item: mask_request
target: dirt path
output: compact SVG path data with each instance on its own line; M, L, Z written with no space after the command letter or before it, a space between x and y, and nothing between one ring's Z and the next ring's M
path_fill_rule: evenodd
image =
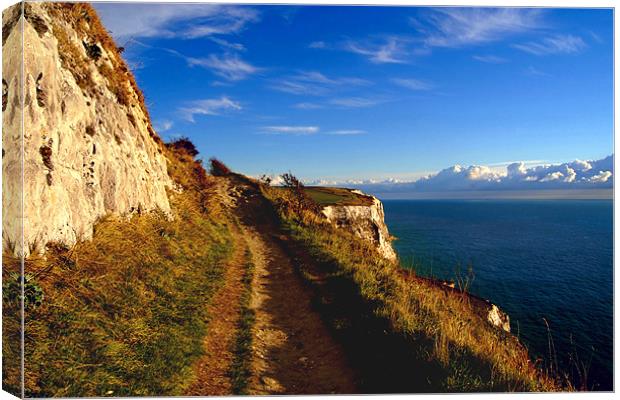
M255 268L251 305L255 312L256 319L253 331L253 347L252 374L248 389L248 394L294 394L357 393L354 374L347 364L343 350L332 337L317 312L312 308L310 291L303 284L295 272L293 263L280 246L275 216L264 198L251 187L239 182L230 188L230 196L237 199L237 212L241 221L245 239L251 251Z
M210 395L231 395L232 388L229 373L234 357L232 350L236 336L237 326L240 314L240 298L243 288L242 278L244 274L246 261L245 250L247 246L240 235L236 233L234 253L227 267L224 279L225 283L214 297L209 306L208 314L212 318L208 326L208 333L204 341L205 355L195 364L194 368L196 379L189 389L187 395L205 396Z
M221 205L238 217L240 225L231 227L235 242L235 251L226 269L224 284L209 305L209 313L212 317L204 344L205 355L194 365L196 378L186 395L227 395L232 393L231 366L235 358L233 349L237 334L241 308L240 304L246 261L246 249L250 250L255 270L250 305L256 316L252 332L251 376L246 389L248 394L322 394L335 393L344 394L357 392L353 370L347 365L343 350L333 338L317 312L312 308L310 290L305 287L296 273L292 261L281 247L277 218L266 200L256 189L242 181L232 179L219 181L216 192Z

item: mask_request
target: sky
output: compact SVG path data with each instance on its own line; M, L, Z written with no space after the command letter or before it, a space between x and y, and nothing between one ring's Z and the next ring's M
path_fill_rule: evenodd
M482 166L502 176L509 176L507 165L517 163L513 169L568 163L574 160L601 160L613 153L613 14L611 9L457 8L333 6L275 6L195 4L95 3L95 7L116 41L142 89L156 130L165 140L189 136L205 159L215 156L237 171L253 176L290 172L307 181L328 182L377 181L413 181L444 170ZM574 171L556 171L556 180L572 184ZM592 171L578 179L589 179L608 171ZM467 179L481 175L465 173Z

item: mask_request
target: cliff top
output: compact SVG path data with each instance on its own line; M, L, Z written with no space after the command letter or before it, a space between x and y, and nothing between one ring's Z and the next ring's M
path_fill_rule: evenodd
M311 186L306 188L306 193L317 203L322 206L338 205L347 206L369 206L373 204L373 198L351 189L343 188Z

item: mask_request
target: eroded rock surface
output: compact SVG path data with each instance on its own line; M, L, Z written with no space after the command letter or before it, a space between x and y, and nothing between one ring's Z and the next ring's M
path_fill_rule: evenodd
M21 234L19 195L22 169L20 149L23 140L23 205L24 245L57 241L68 244L91 237L93 224L98 218L111 213L120 214L158 209L168 213L170 209L166 190L171 184L160 140L152 129L141 95L119 53L90 6L83 4L53 3L26 3L25 18L21 15L19 4L3 12L3 90L7 94L3 100L3 178L3 242L17 241ZM24 68L23 81L23 138L19 118L22 108L20 96L22 55ZM24 45L22 54L20 25L23 20Z
M361 196L365 196L371 199L371 204L367 205L331 205L323 207L323 213L329 221L342 228L348 229L353 232L359 237L364 239L376 245L378 251L388 260L395 261L397 256L391 244L389 232L385 223L383 205L380 200L373 196L366 195L358 191L352 191Z

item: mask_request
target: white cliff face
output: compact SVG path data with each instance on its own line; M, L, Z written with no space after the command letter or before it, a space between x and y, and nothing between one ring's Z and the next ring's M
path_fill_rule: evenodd
M109 79L112 74L127 74L119 54L84 33L93 21L92 15L80 14L73 20L53 14L55 3L27 3L26 18L9 9L3 14L3 25L6 30L11 11L21 20L14 24L3 46L3 79L8 89L6 94L7 104L3 112L3 242L19 240L21 226L17 204L21 179L21 157L23 157L23 212L24 246L36 242L40 244L52 241L74 244L76 240L90 238L95 220L105 215L160 209L165 212L170 211L166 188L171 186L165 158L136 92L128 80L123 82L130 96L122 102ZM20 151L22 136L19 117L21 111L19 71L23 62L24 67L23 82L23 155ZM80 86L76 80L80 75L89 76L89 84ZM24 46L22 55L19 26L23 20ZM79 71L74 70L71 63L83 66ZM68 45L73 52L67 52Z
M370 242L376 246L379 253L387 259L391 261L397 261L397 256L391 244L389 232L384 220L384 212L382 202L373 196L365 195L358 191L354 191L355 193L366 196L372 199L372 204L368 205L332 205L323 207L322 211L327 219L338 227L348 229L357 235L357 236Z

